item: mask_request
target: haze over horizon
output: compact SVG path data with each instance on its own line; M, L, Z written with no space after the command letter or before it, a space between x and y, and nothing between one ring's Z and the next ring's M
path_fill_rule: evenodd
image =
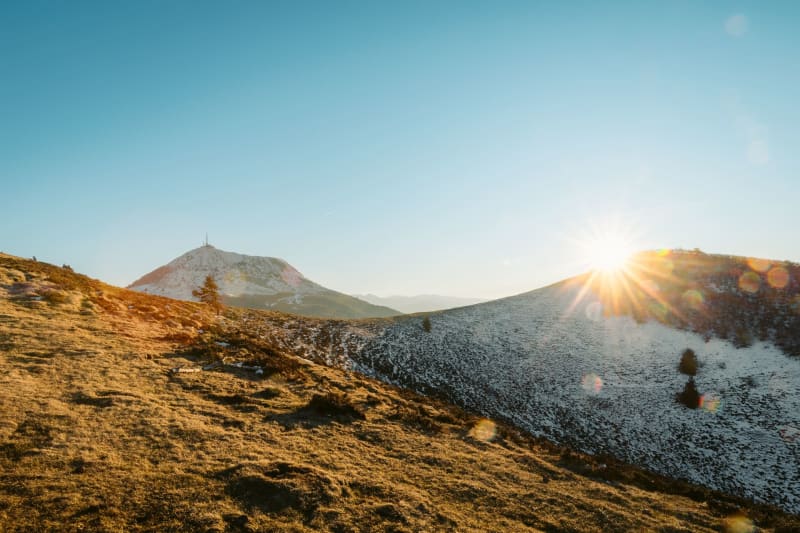
M797 104L800 5L790 2L715 4L673 2L666 5L567 3L543 6L518 1L492 5L470 2L375 4L353 2L239 3L234 6L207 2L63 3L45 1L9 3L0 8L0 177L3 187L0 251L56 263L121 286L201 244L204 234L223 251L283 258L317 283L348 294L440 294L491 299L523 292L581 273L589 267L586 248L603 235L620 238L632 249L699 248L707 252L799 261L800 108Z

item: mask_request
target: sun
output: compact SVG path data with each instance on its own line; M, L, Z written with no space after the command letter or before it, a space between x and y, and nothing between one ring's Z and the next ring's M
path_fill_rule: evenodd
M622 235L616 234L603 234L596 236L586 244L586 256L588 264L592 270L604 273L613 273L625 268L629 259L633 253L632 245Z
M621 219L611 219L602 224L592 224L582 232L581 238L574 238L576 257L583 268L589 267L589 272L575 278L578 289L572 302L566 310L567 315L575 311L582 302L586 300L585 308L588 318L590 306L595 306L603 312L612 314L633 313L637 316L643 316L646 297L654 298L659 304L667 305L653 289L647 265L643 263L639 245L641 236L642 225L638 223L625 222Z
M576 257L584 268L588 268L593 275L603 275L598 280L606 284L615 283L620 280L622 274L632 274L634 259L637 253L637 246L640 241L642 225L634 221L625 219L619 216L599 221L592 221L573 241L576 246Z

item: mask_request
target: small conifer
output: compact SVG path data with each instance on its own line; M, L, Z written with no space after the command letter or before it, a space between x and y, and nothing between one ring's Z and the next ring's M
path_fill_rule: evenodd
M212 276L207 275L202 286L192 291L192 295L199 299L202 302L207 304L213 308L218 315L222 306L220 299L218 286Z

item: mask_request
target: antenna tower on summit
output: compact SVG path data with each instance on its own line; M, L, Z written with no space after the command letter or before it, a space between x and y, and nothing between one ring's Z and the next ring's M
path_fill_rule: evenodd
M208 239L208 233L206 233L205 237L204 246L208 247L209 246Z

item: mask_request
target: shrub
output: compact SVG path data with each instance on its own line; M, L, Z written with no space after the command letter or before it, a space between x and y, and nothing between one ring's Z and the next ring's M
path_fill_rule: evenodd
M432 418L425 409L412 405L408 407L396 407L394 411L386 417L390 420L403 422L405 424L413 426L431 432L440 432L442 429L442 425Z
M422 325L424 331L429 332L431 331L431 323L430 319L427 315L423 320Z
M680 403L692 409L697 409L700 404L700 395L696 387L693 377L690 377L685 386L683 391L677 395L676 400Z
M308 404L308 408L321 415L329 416L337 419L341 421L354 419L365 420L365 415L355 406L350 401L345 395L331 392L326 394L314 394Z
M742 327L737 329L734 334L733 343L736 348L744 348L752 346L753 340L751 333L746 329Z
M687 348L682 354L678 368L681 373L692 376L696 375L698 366L698 361L695 352L691 349Z
M41 296L44 300L53 305L65 304L70 301L69 294L65 292L54 289L49 289L42 292Z

